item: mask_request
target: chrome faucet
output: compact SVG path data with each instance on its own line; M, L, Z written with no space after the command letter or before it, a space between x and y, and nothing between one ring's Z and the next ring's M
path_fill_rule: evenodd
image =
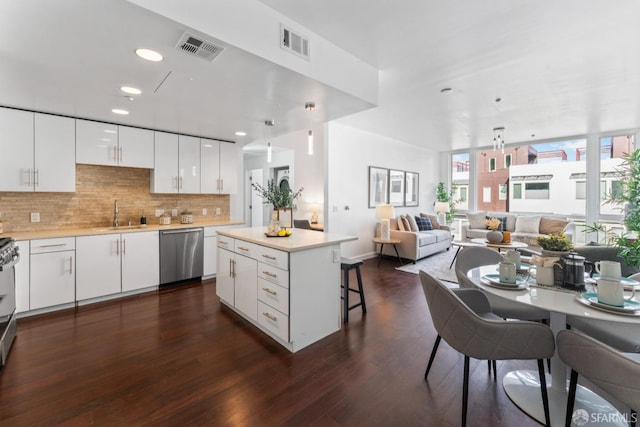
M118 213L118 204L117 200L115 200L114 205L114 211L113 226L117 228L119 226Z

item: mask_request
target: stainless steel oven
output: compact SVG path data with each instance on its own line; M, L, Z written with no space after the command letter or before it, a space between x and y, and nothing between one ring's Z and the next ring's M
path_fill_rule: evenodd
M5 365L11 346L16 336L17 328L16 313L15 266L20 259L18 250L13 239L9 238L0 238L0 364L0 368Z

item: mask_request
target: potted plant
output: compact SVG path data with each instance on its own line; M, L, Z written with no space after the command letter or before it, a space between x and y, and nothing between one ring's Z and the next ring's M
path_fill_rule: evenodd
M447 222L450 222L456 211L455 205L457 201L453 199L456 192L456 185L454 184L452 185L451 190L447 192L444 182L438 182L436 189L436 202L445 202L449 204L449 212L445 214Z
M288 187L286 188L281 188L275 183L273 179L269 179L266 187L256 183L251 184L258 194L258 195L264 199L264 204L271 204L274 210L281 208L295 208L294 202L301 194L304 188L302 187L294 193L292 189Z
M617 180L621 187L614 193L609 194L607 202L618 205L624 213L624 220L625 232L616 239L616 244L620 249L619 254L625 261L629 265L640 266L640 241L638 237L640 234L640 149L636 149L631 153L625 153L622 157L623 160L617 169Z
M542 255L547 256L562 257L570 252L573 248L572 242L566 237L565 233L559 233L557 234L552 234L544 236L540 236L536 238L537 243L542 249Z

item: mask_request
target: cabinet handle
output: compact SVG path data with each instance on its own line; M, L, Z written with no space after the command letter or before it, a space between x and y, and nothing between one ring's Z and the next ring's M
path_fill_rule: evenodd
M222 178L218 181L220 181L220 185L219 190L221 190L221 192L224 188L224 183Z
M123 239L122 242L122 254L125 255L126 255L126 239Z
M117 153L117 146L113 146L113 160L114 162L118 160Z
M178 179L179 183L179 189L182 189L183 187L183 177L181 176L180 175Z
M120 241L118 240L116 240L116 255L119 255L120 253Z
M232 265L233 261L232 259L229 259L229 277L233 277Z
M61 244L56 244L40 245L39 248L44 248L61 247L68 245L63 243Z
M220 179L216 179L216 189L219 190L220 190Z
M267 312L266 312L261 313L270 320L275 322L276 320L277 322L277 317L272 315L271 314Z
M236 275L236 270L235 272L236 266L236 260L233 260L233 276L235 279Z
M219 244L228 245L228 242L223 240L219 240L218 242Z
M275 278L277 278L277 274L272 273L268 271L263 271L263 274L270 277Z
M119 161L122 162L123 160L123 148L121 145L119 148Z
M35 169L34 172L34 184L35 186L39 186L40 179L39 170L40 169Z
M264 255L261 256L270 260L276 260L276 257L267 255L262 254Z
M71 255L69 258L69 263L70 265L69 270L69 274L72 275L73 273L73 258Z
M275 291L269 288L262 288L262 290L270 294L275 296L276 294L277 296L277 291Z
M249 251L249 248L243 247L238 247L239 250L245 251Z
M27 186L31 186L32 185L31 181L32 171L30 167L27 171L28 180L27 185Z

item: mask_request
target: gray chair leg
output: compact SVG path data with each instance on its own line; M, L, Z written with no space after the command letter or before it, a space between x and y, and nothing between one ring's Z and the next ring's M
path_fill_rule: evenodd
M469 374L469 356L465 356L464 361L464 366L463 389L462 412L462 419L461 426L464 427L466 426L467 410L468 396Z
M568 392L566 413L565 420L565 426L568 427L571 425L576 393L577 385L578 373L572 369L571 371L569 388Z
M540 379L540 384L544 410L546 426L549 427L551 426L550 422L550 418L548 398L545 373L544 360L542 359L538 359L538 368Z

